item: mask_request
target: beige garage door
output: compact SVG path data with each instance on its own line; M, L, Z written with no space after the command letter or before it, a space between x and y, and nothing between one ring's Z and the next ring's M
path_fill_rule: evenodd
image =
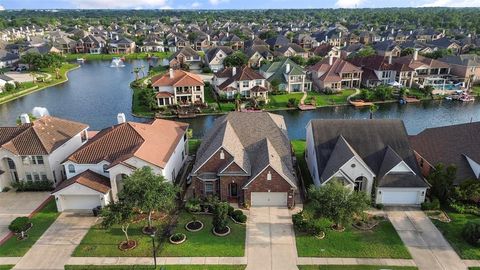
M63 206L64 210L90 210L100 205L101 205L100 197L97 195L64 195L63 198Z
M252 206L287 206L287 193L285 192L252 192L251 195L251 202Z

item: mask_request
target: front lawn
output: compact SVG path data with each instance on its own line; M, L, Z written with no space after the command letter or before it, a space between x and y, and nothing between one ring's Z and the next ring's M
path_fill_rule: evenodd
M157 266L156 270L244 270L246 266L242 265L167 265L163 266ZM86 266L78 265L66 265L64 270L154 270L153 266L141 265L126 265L104 266L84 265Z
M354 93L356 91L352 89L347 89L335 94L328 95L314 91L307 92L307 97L306 101L314 97L316 102L316 106L338 105L347 103L347 97ZM268 105L266 105L266 109L281 109L288 108L288 101L293 98L296 100L296 104L299 104L301 99L304 95L301 93L293 93L289 94L275 95L270 94L269 97L270 101Z
M300 269L298 270L386 270L384 269L393 270L415 270L419 268L415 267L395 266L373 265L301 265L297 267Z
M197 218L203 222L205 227L202 231L193 233L188 232L184 229L184 225L192 219L191 215L183 211L179 217L179 222L175 232L181 232L187 234L187 241L180 245L174 245L165 241L159 246L157 255L160 257L196 257L211 256L216 257L237 256L239 257L244 256L245 244L245 226L229 223L233 233L225 237L218 237L213 235L211 231L212 227L212 215L197 215ZM137 241L138 245L135 249L128 251L122 251L118 248L118 244L124 240L124 235L119 226L114 226L109 229L104 229L99 225L93 226L75 250L72 256L79 257L149 257L152 253L152 242L150 237L142 234L141 230L147 222L143 221L138 223L130 225L129 232L130 238Z
M392 225L388 220L383 220L371 231L363 231L355 229L350 226L343 232L337 232L330 229L326 231L326 237L320 241L314 236L302 233L296 232L296 243L299 257L331 257L354 258L383 258L410 259L411 257Z
M33 227L27 232L28 236L27 240L20 241L14 236L0 246L0 257L22 257L33 245L50 226L56 219L59 214L57 211L55 200L51 200L48 204L31 218L31 222L33 223Z
M0 270L9 270L13 268L15 266L13 265L0 265Z
M188 150L190 155L196 154L197 151L201 143L201 140L199 139L189 139L188 142Z
M442 233L459 255L463 259L480 260L480 248L471 245L463 239L461 233L464 226L468 221L473 221L475 220L480 221L480 217L473 215L467 214L463 214L449 212L447 213L452 221L449 223L444 223L437 220L432 220L432 221Z

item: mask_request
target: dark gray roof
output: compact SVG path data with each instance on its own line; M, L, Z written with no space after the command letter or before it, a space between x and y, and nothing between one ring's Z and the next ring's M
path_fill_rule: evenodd
M338 138L336 143L330 155L327 162L324 167L322 174L320 176L320 182L322 183L330 178L337 172L339 168L356 155L353 150L348 144L345 139L341 134Z
M325 170L331 171L339 169L342 161L357 154L377 176L378 186L391 185L393 183L398 187L427 187L426 182L419 177L420 173L414 154L410 146L406 130L401 120L361 120L315 119L311 121L317 161L318 171L319 175L323 175ZM381 174L395 166L391 164L402 159L413 171L417 175L409 174L413 180L403 182L395 181L391 182L389 177L382 177ZM333 175L326 171L325 175ZM329 160L334 158L334 162Z

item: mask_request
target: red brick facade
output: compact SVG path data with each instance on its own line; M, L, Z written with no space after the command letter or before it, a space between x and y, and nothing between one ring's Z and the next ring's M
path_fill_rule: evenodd
M247 187L244 191L244 196L250 205L251 199L251 192L288 192L287 202L289 207L294 207L294 193L295 191L291 189L291 185L279 174L269 166L252 181ZM272 177L271 180L267 180L267 175L269 171Z

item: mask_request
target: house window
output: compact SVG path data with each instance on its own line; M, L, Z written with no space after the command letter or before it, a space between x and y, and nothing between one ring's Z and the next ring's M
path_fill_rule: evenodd
M272 180L272 175L270 171L268 171L267 176L267 180L270 180L268 181Z
M108 164L104 164L103 167L103 171L104 173L108 173Z
M420 167L422 167L423 169L424 164L424 160L422 159L420 159Z
M244 88L248 88L249 86L249 81L243 81L242 85L243 85Z
M44 164L43 156L36 156L36 160L37 164L41 164L40 165Z
M87 131L86 130L82 132L81 135L81 141L82 143L86 141L87 141L88 137L87 135Z
M76 172L75 167L73 164L69 164L71 165L68 165L68 169L69 173L75 173Z
M30 165L30 160L29 156L22 156L22 161L23 165Z
M221 160L225 159L225 155L223 150L221 150L220 155L220 159L223 159Z
M27 181L31 182L33 179L31 173L27 172L26 173L26 177Z
M39 174L35 172L34 174L33 172L33 177L34 181L40 181L40 175Z
M214 183L212 182L205 182L204 185L205 190L205 194L213 194L214 192Z
M260 86L258 85L262 85L262 80L256 80L255 85Z
M35 156L29 156L29 158L31 162L31 164L37 164Z
M46 174L42 172L41 175L41 180L44 181L48 181L47 175Z

